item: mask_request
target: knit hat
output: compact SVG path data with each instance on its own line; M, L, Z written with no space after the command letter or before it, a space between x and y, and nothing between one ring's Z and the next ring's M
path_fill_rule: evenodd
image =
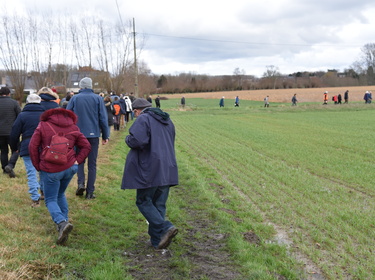
M135 109L142 109L147 108L152 106L152 104L145 99L143 98L139 98L135 99L132 103L132 108Z
M40 96L36 94L31 93L27 96L26 103L39 103L41 102L41 98Z
M79 83L79 87L82 89L86 88L91 89L92 89L92 79L88 77L84 77L86 78L81 79Z

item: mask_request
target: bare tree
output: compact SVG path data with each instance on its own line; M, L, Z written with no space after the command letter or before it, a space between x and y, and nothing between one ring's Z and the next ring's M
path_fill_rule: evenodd
M237 82L237 89L240 90L243 88L242 85L243 77L244 77L246 73L244 69L240 70L238 67L234 69L233 75L234 75Z
M114 27L105 25L103 21L97 23L98 37L98 54L97 59L100 70L106 73L104 83L108 92L113 91L117 93L125 90L125 87L129 80L129 76L131 73L131 66L133 62L131 58L131 39L130 24L126 27L121 24L118 24Z
M29 50L28 46L29 38L27 23L24 19L16 15L11 17L5 16L2 17L1 35L3 42L0 46L1 56L0 58L10 79L15 92L15 99L21 104L23 101L23 91L24 91L27 74L29 59Z
M266 71L264 72L263 77L267 80L271 82L273 90L274 89L276 88L276 82L279 76L280 78L281 74L279 71L278 67L277 67L273 65L269 65L267 66L266 67Z

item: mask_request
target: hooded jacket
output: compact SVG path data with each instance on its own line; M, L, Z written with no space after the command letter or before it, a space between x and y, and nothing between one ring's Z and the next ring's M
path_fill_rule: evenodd
M145 108L129 129L130 134L126 137L125 142L131 149L127 155L122 182L121 189L142 189L163 186L171 186L178 185L178 171L174 148L175 134L175 129L174 125L170 119L168 114L157 108Z
M13 150L18 150L19 139L22 133L22 139L21 144L19 150L20 156L28 156L29 152L28 148L30 140L35 130L38 125L40 120L40 116L42 115L45 110L43 106L39 103L29 103L25 105L22 111L18 116L13 125L12 130L10 136L10 145Z
M90 144L84 135L79 130L78 126L76 125L77 121L77 116L71 111L61 108L46 110L41 116L39 125L37 127L29 143L29 151L32 162L37 171L41 171L40 170L51 173L60 172L69 168L77 161L79 164L83 162L88 155L91 149ZM68 161L65 165L54 164L44 160L41 155L44 148L50 144L52 136L55 134L46 122L50 123L56 132L63 132L68 140L69 140ZM75 146L79 148L79 152L77 154L74 148Z
M45 109L46 110L50 109L59 108L59 104L55 101L59 99L59 98L58 94L52 91L50 92L52 93L39 93L39 95L41 98L42 99L41 104Z

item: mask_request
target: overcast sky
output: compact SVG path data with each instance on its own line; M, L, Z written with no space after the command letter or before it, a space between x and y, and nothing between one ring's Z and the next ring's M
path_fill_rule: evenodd
M30 12L37 14L46 11L60 12L79 17L88 14L115 21L131 21L134 17L137 36L145 36L146 40L140 57L155 74L174 74L191 72L199 74L220 75L231 75L236 67L248 74L261 77L268 65L274 65L284 74L302 71L315 71L331 69L344 70L359 58L363 46L368 43L375 43L375 2L371 0L281 0L233 0L229 1L199 0L182 1L170 0L53 0L1 0L7 2L6 7L8 13L16 9L17 13Z

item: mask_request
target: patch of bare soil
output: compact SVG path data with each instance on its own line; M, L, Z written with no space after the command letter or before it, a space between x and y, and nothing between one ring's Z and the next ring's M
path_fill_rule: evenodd
M131 267L129 271L132 276L136 279L161 279L165 280L174 279L216 279L235 280L245 279L235 268L233 264L230 260L230 254L224 250L226 236L217 232L214 228L210 226L210 221L205 218L198 212L188 209L190 220L186 221L187 227L182 231L183 238L178 241L174 241L167 250L155 250L146 243L135 250L123 252L127 260L127 266ZM182 254L176 259L174 255L174 248L178 247ZM175 265L176 261L180 263L185 263L188 269L184 269L182 264ZM142 245L142 240L138 242Z

